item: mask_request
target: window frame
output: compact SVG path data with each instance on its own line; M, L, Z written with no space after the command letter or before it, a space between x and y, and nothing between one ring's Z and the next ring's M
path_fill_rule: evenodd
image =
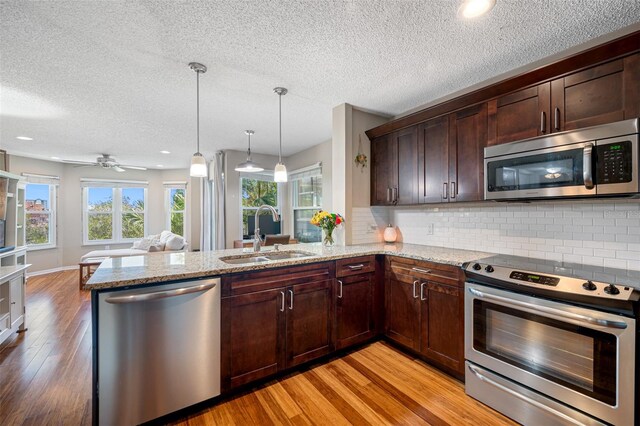
M284 227L282 215L283 187L282 183L274 182L273 178L269 179L267 176L261 175L252 176L240 175L239 178L239 195L238 199L239 205L239 230L241 237L244 237L243 219L245 210L257 210L259 207L247 207L243 206L242 190L243 186L243 179L247 179L252 180L276 183L277 187L277 197L276 195L277 205L273 206L280 216L280 220L281 234L283 231Z
M165 185L164 190L165 223L166 230L173 232L171 228L171 217L173 213L183 213L183 228L181 236L184 238L187 231L187 195L186 184L184 185ZM176 190L183 190L185 195L184 210L172 210L171 205L171 191L175 189Z
M291 229L292 233L292 238L296 238L296 227L297 223L295 214L297 210L308 210L315 211L322 210L322 201L320 204L316 204L317 200L316 194L314 193L314 206L302 207L298 206L299 201L297 191L298 186L301 180L305 178L319 178L323 180L322 170L318 167L317 173L311 176L306 176L300 179L293 179L290 186L291 190L291 215L292 225ZM322 194L322 186L320 192ZM317 241L317 242L321 241L321 238ZM322 195L321 199L323 199Z
M148 188L146 184L134 185L120 185L115 182L112 184L104 184L101 182L97 185L93 185L90 182L82 187L82 232L83 246L87 246L111 244L124 244L140 240L148 235ZM110 188L112 191L112 208L111 212L112 220L112 238L101 240L89 240L88 219L91 213L88 208L88 194L90 188ZM130 238L122 238L122 215L127 212L122 210L122 190L131 188L143 189L144 209L142 212L144 216L144 229L142 237ZM102 212L103 214L108 212Z
M58 184L30 182L27 182L25 186L24 215L25 215L24 225L25 244L27 248L27 251L33 251L57 248L57 188ZM40 244L26 244L26 236L28 224L27 217L28 213L35 213L39 214L46 213L49 215L49 242ZM27 210L26 203L27 185L45 185L49 187L49 208L47 212Z

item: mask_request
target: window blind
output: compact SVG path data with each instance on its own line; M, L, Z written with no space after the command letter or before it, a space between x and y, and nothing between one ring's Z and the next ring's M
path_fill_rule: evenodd
M55 185L59 185L60 181L60 177L51 175L46 175L30 173L22 173L28 183L39 184Z

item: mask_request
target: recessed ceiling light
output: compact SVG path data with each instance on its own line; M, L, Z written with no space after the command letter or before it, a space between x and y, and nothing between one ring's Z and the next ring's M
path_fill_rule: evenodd
M16 137L16 139L28 141L32 141L33 139L33 138L25 136L20 136Z
M170 154L170 151L165 150L161 150L160 153L165 154Z
M466 19L471 19L476 18L485 14L491 10L496 4L496 0L465 0L462 4L458 10L458 15Z
M60 157L54 156L52 156L51 159L58 160L60 159Z

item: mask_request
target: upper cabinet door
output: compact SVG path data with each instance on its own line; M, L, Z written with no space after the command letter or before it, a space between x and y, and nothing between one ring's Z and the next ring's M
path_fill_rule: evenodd
M487 144L487 104L483 103L452 114L450 122L449 169L449 202L464 201L476 201L484 199L484 148Z
M419 163L418 152L418 126L414 126L395 132L393 138L397 149L397 161L396 165L397 173L397 180L395 185L392 185L392 204L404 205L415 204L419 203L418 196L418 184L421 174L418 168Z
M488 145L495 145L529 138L549 133L550 129L550 84L549 82L518 91L489 101L488 106Z
M635 54L630 56L590 68L551 82L552 132L577 129L633 118L640 116L640 54Z
M424 203L434 203L447 202L449 197L449 192L448 188L449 184L448 162L449 150L449 122L450 116L446 115L431 120L419 126L418 148L419 148L418 158L420 162L418 168L421 174L418 188L419 202Z
M388 205L392 204L392 187L397 186L397 175L398 171L397 156L397 146L391 134L374 138L371 142L372 163L371 176L371 196L370 205Z

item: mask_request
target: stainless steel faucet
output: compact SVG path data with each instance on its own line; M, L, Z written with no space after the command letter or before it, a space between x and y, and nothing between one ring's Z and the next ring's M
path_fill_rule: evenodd
M262 244L264 242L260 236L259 221L259 216L260 212L264 209L270 210L272 214L273 222L279 222L280 218L278 213L275 208L269 205L262 205L256 210L255 217L255 229L253 245L253 252L260 252Z

